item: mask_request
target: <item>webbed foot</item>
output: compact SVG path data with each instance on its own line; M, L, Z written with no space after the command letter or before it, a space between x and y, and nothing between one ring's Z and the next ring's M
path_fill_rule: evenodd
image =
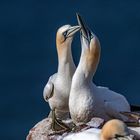
M61 131L59 130L67 131L71 131L70 127L63 122L62 121L62 120L56 118L55 110L52 110L52 120L51 129L54 131Z

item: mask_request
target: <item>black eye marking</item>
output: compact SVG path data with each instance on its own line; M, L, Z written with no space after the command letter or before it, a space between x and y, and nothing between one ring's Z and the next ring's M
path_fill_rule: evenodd
M117 134L116 133L114 138L117 138L115 139L119 140L119 138L124 138L124 136Z
M83 36L90 44L91 39L95 38L94 37L94 34L90 31L88 29L87 34L87 36L81 32L80 31L82 37Z
M67 38L68 30L67 32L66 30L63 34L64 38L64 39L63 43Z
M90 38L91 40L94 36L94 34L90 32Z
M67 32L66 30L63 34L66 39L67 33Z

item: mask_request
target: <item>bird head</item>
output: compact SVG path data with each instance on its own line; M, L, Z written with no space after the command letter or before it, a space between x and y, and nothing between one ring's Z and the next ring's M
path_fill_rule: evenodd
M77 31L78 32L80 30L80 26L73 26L69 25L65 25L61 27L60 27L57 32L56 37L56 44L58 49L64 48L65 47L69 47L70 46L73 39L73 37Z
M115 119L108 121L103 127L101 133L101 140L133 140L133 137L129 135L129 131L127 127L122 121Z
M85 61L86 65L86 68L90 70L93 70L95 72L99 62L100 56L100 51L101 51L100 47L100 43L98 39L94 33L88 28L83 20L79 14L77 14L77 20L80 27L81 25L80 39L81 37L81 44L83 52L83 54L85 57L86 63Z

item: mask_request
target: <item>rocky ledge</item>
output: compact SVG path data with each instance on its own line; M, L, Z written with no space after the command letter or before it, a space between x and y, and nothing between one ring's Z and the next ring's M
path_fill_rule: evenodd
M104 120L103 120L99 118L93 118L91 121L84 125L80 125L78 129L77 128L76 132L69 132L62 130L56 132L52 131L51 126L51 122L52 122L51 118L46 118L44 119L35 125L29 132L28 137L27 135L26 140L63 140L65 137L74 133L82 133L87 130L90 129L94 128L98 128L102 127L103 123L104 125ZM140 140L140 127L129 127L130 131L131 134L136 136L135 137L139 140ZM62 121L65 123L70 127L72 127L72 125L73 125L71 120Z

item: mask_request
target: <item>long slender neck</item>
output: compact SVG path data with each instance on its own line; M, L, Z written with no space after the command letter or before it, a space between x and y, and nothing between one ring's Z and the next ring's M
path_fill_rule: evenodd
M87 80L89 81L93 79L92 78L90 75L92 74L91 71L88 70L87 65L86 54L84 50L82 48L82 50L79 63L75 73L77 76L82 77Z
M71 44L68 46L60 46L62 47L61 50L59 46L59 50L57 46L58 58L58 73L63 74L67 73L71 76L73 76L73 75L75 71L76 67L73 60L71 48Z
M80 77L80 75L84 75L85 79L89 81L92 81L93 77L95 73L99 62L100 56L100 52L98 48L93 49L92 47L92 51L89 47L89 49L84 49L86 48L82 47L82 50L79 64L76 71L79 75Z

